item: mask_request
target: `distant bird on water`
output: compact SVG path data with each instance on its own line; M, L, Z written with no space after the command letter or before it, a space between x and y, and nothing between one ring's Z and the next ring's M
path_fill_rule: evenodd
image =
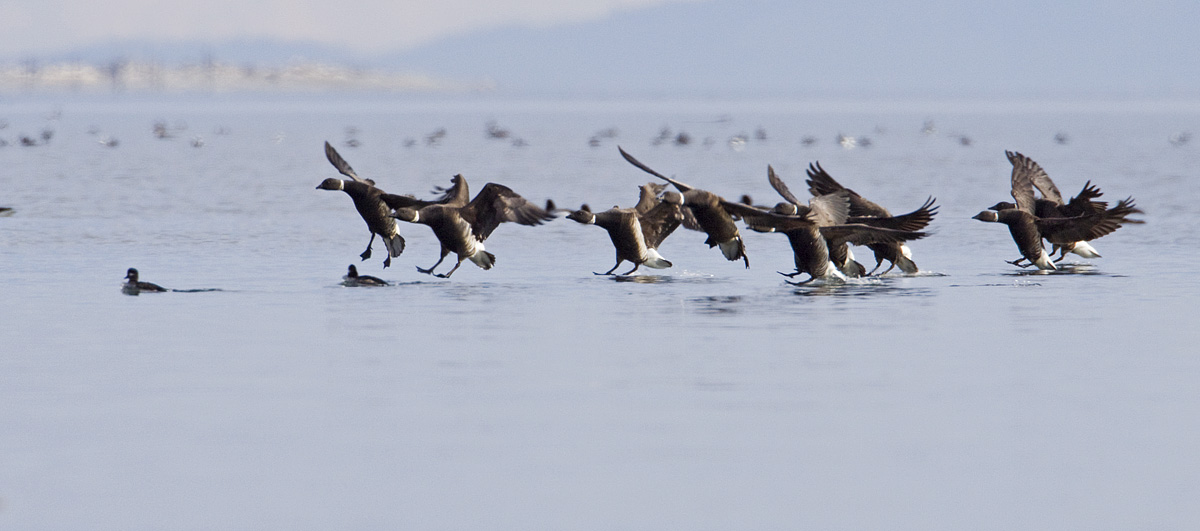
M352 264L348 266L348 272L343 278L343 284L348 287L363 286L388 286L389 283L377 277L366 275L359 275L355 266Z
M125 277L126 283L122 286L122 290L125 294L132 295L137 295L143 292L164 292L168 291L167 289L155 284L149 282L139 281L139 274L137 269L133 268L129 268Z

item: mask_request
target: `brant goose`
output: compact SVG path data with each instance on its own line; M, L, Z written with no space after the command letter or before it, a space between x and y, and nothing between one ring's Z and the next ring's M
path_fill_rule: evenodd
M1034 215L1040 218L1071 218L1085 215L1094 212L1106 212L1108 203L1094 200L1104 194L1088 181L1077 196L1066 202L1052 180L1038 163L1018 152L1006 151L1006 155L1014 167L1013 187L1022 186L1022 193L1030 193L1034 187L1041 193L1042 197L1034 201ZM1100 258L1101 256L1088 242L1082 241L1054 243L1050 255L1060 253L1055 263L1062 261L1068 253L1073 253L1085 258ZM1121 216L1121 223L1142 223L1142 220L1124 218L1128 215L1143 213L1133 205L1132 197L1125 204L1114 208L1118 210L1107 215L1111 217ZM1009 202L1000 202L988 209L997 211L1016 208L1016 204ZM1012 262L1018 265L1022 258ZM1018 172L1024 175L1018 177Z
M788 282L799 286L817 279L844 280L848 275L845 271L847 262L839 266L838 260L848 260L848 257L839 256L838 249L845 249L848 243L859 245L897 243L925 237L925 232L871 226L861 223L848 223L848 215L850 204L849 193L844 190L813 197L807 206L800 204L775 174L772 167L768 167L768 177L788 202L779 203L767 217L747 212L740 212L751 229L761 232L780 232L787 236L792 247L796 269L793 273L779 273L790 278L803 273L808 274L810 278L802 282Z
M1095 239L1117 230L1129 215L1140 212L1134 205L1132 198L1121 200L1116 207L1106 210L1106 204L1089 200L1099 192L1089 192L1090 185L1079 195L1090 204L1079 203L1078 207L1082 212L1077 215L1067 217L1061 216L1062 212L1042 211L1052 216L1040 217L1037 212L1034 190L1039 174L1044 175L1033 161L1019 154L1009 152L1009 159L1013 163L1012 184L1012 195L1016 203L1011 206L1001 203L988 210L983 211L972 218L985 222L1002 223L1008 226L1012 237L1025 260L1043 270L1053 270L1057 269L1041 244L1043 238L1052 243L1064 246ZM1024 267L1020 259L1008 262ZM1057 196L1057 189L1050 193Z
M129 268L125 278L126 282L122 287L122 291L126 294L133 295L137 295L142 292L164 292L168 291L167 289L155 284L143 281L139 281L139 274L137 269L133 268Z
M919 231L925 228L936 214L938 207L934 205L935 199L931 197L917 210L900 216L894 216L885 208L864 198L853 190L846 188L835 180L817 163L809 165L806 182L812 195L817 196L845 190L849 193L849 223L860 223L877 227L911 231ZM873 251L877 266L865 275L873 274L881 265L885 259L892 264L881 274L886 274L896 267L909 274L914 274L920 271L912 259L911 250L904 242L874 243L866 246Z
M630 261L634 267L620 276L630 275L642 265L653 268L660 269L672 267L672 263L661 256L657 251L658 246L680 225L684 217L682 210L683 198L679 193L665 192L661 201L657 196L666 186L654 183L648 183L640 188L641 195L638 204L633 208L619 208L615 206L607 211L594 213L584 204L579 210L571 211L566 217L583 224L593 224L605 229L608 233L616 251L616 264L605 273L594 273L598 275L611 275L623 261Z
M355 265L349 265L347 274L343 278L343 285L350 287L361 286L388 286L389 283L377 277L366 275L359 275Z
M626 160L638 168L675 186L682 195L683 203L686 208L684 226L690 229L705 232L708 236L706 243L710 247L718 246L727 260L734 261L742 259L748 269L748 258L745 252L745 247L731 212L747 206L725 200L714 193L692 187L674 179L667 177L643 164L618 146L619 151Z
M373 242L377 234L383 240L388 250L384 263L385 268L390 266L391 258L399 256L404 251L405 241L400 235L397 221L391 217L392 210L399 208L417 208L436 203L453 203L457 201L466 202L462 198L467 192L465 183L457 181L450 187L436 190L443 193L441 198L431 201L418 200L412 196L389 194L376 187L373 180L361 178L329 143L325 141L325 151L328 160L341 174L347 176L350 180L331 178L325 179L316 189L343 191L351 197L357 210L372 233L366 249L360 256L364 261L371 257Z
M431 274L451 251L455 252L458 259L456 265L447 273L434 275L441 278L449 278L467 258L483 269L490 269L494 264L495 256L484 250L483 243L502 222L514 222L524 225L539 225L554 218L552 214L528 201L506 186L489 182L469 203L459 206L452 201L446 204L435 203L420 207L398 207L393 217L407 222L426 224L431 228L441 244L440 259L428 269L416 268L421 273ZM466 190L466 180L459 174L455 179L456 186L461 185ZM456 193L452 189L445 194L448 198Z

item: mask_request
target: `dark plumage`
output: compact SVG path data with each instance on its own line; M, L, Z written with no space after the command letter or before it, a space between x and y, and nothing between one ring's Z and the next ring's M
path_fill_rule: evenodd
M458 259L456 265L447 273L434 275L443 278L448 278L456 271L463 261L469 259L484 270L491 269L496 256L484 250L483 243L502 222L514 222L524 225L537 225L554 218L549 212L531 203L507 187L496 183L488 183L469 203L459 206L453 199L444 204L428 204L420 208L408 207L397 208L394 217L412 223L426 224L431 228L441 244L441 253L438 262L428 269L417 268L419 272L431 274L450 252L456 252ZM466 191L466 180L459 174L455 179L455 185ZM453 197L459 194L447 191L446 197Z
M347 180L327 178L316 189L343 191L351 197L357 210L371 232L371 238L366 249L360 256L364 260L369 259L372 253L371 248L376 235L381 237L388 249L388 254L384 262L384 268L390 266L391 258L399 256L403 251L406 242L399 233L398 223L391 216L392 210L399 208L419 208L430 204L443 203L467 202L461 198L467 193L465 183L460 184L457 179L451 187L437 190L444 193L441 198L430 201L419 200L411 196L389 194L376 187L373 180L361 178L327 141L325 147L327 159L340 173L351 178Z
M366 275L359 275L355 265L348 265L348 272L343 278L343 284L348 287L363 286L388 286L389 283L377 277Z
M642 264L652 268L667 268L672 266L671 262L663 258L657 251L658 246L679 226L683 219L682 207L683 199L679 193L666 192L661 200L657 197L666 186L650 183L641 187L639 202L634 208L614 208L594 214L585 204L580 210L572 211L566 217L580 223L597 225L607 231L616 251L616 264L602 275L611 275L624 260L633 263L633 268L621 275L633 274Z
M845 187L832 178L818 163L811 164L807 170L809 190L814 197L844 190L849 193L849 223L859 223L882 228L910 231L920 231L929 224L939 208L934 205L935 199L931 197L918 209L900 216L894 216L885 208L864 198L852 190ZM877 265L868 274L873 274L886 259L891 264L884 274L897 266L906 273L913 274L919 272L918 268L911 258L911 250L903 242L873 243L866 246L873 251Z
M137 295L142 292L164 292L168 291L167 289L155 284L149 282L139 281L139 274L137 269L133 268L129 268L125 278L126 282L122 287L122 291L127 294L133 295Z
M690 229L704 231L708 236L706 243L710 247L719 246L723 255L730 261L743 260L746 267L749 267L744 244L730 210L742 205L726 200L714 193L698 189L663 175L645 165L618 147L620 153L629 162L640 169L673 185L681 192L684 206L686 207L684 226ZM687 219L689 213L695 224Z
M927 234L923 232L869 226L865 224L847 222L850 205L849 193L845 190L813 197L807 205L801 205L770 166L767 175L772 185L787 201L776 206L769 215L764 216L751 211L743 210L738 212L750 227L761 232L779 232L787 235L793 250L796 269L793 273L783 274L789 278L804 273L811 277L803 283L818 279L843 279L848 276L838 264L838 260L846 259L836 253L838 249L844 249L849 242L858 245L890 243L899 243L909 240L922 238Z
M1006 155L1013 166L1013 176L1012 180L1014 199L1020 194L1019 202L1032 203L1032 213L1040 219L1073 218L1095 214L1117 222L1117 226L1126 223L1143 223L1137 219L1128 219L1129 215L1143 213L1133 205L1133 198L1127 198L1112 209L1107 209L1108 203L1095 200L1104 194L1089 181L1085 184L1079 194L1068 202L1064 202L1061 193L1045 171L1038 163L1018 152L1006 151ZM1060 253L1055 263L1064 259L1067 253L1073 253L1086 258L1101 258L1100 254L1085 240L1065 241L1054 231L1042 234L1053 246L1050 254ZM1001 202L989 208L998 211L1017 208L1015 203ZM1034 188L1043 196L1034 200ZM1017 265L1022 260L1016 260Z
M1011 193L1016 204L998 204L972 217L980 221L1002 223L1008 226L1012 237L1025 260L1043 270L1057 269L1041 244L1043 238L1055 245L1078 247L1080 243L1095 239L1117 230L1130 214L1139 213L1131 198L1120 201L1116 207L1107 210L1105 203L1090 200L1100 195L1098 190L1088 184L1076 199L1084 198L1074 205L1063 203L1057 189L1037 164L1019 153L1005 152L1013 166ZM1034 191L1036 186L1052 205L1042 207L1041 211L1052 217L1039 217ZM1020 259L1009 263L1020 266Z

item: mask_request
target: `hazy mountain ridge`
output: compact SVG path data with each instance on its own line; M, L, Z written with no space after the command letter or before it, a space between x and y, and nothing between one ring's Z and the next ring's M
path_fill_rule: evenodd
M238 65L274 66L303 61L416 73L439 79L494 80L499 92L517 95L656 96L810 96L831 97L882 96L921 97L1000 96L1200 97L1200 47L1192 46L1190 21L1200 20L1200 4L1178 1L1150 1L1156 9L1109 0L1091 2L1072 0L1049 5L1029 0L964 5L939 1L916 9L879 0L861 0L855 3L797 3L779 0L753 0L742 2L680 3L618 13L605 19L546 27L507 26L450 37L413 49L372 56L318 43L247 39L216 43L190 42L161 43L141 41L112 42L32 61L78 61L98 63L135 59L192 65L212 61Z

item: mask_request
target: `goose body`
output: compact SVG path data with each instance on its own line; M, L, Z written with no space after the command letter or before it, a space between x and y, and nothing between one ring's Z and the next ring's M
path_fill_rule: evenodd
M684 226L690 229L702 231L707 235L706 243L710 248L718 247L725 258L731 261L742 260L747 268L749 267L745 246L731 211L731 206L745 206L726 200L714 193L696 188L664 175L648 167L618 147L620 153L629 162L640 169L673 185L682 194L682 201L686 209Z
M448 278L456 271L463 261L468 260L485 270L493 268L496 256L485 250L483 243L502 222L514 222L524 225L537 225L554 218L548 211L529 202L506 186L489 182L468 204L458 205L458 201L451 201L445 204L429 204L419 208L409 207L398 208L393 216L407 222L424 224L430 227L441 244L441 253L438 262L428 269L417 267L419 272L431 274L451 251L457 255L457 263L448 273L434 275L443 278ZM459 175L455 179L455 184L466 190L466 179Z

